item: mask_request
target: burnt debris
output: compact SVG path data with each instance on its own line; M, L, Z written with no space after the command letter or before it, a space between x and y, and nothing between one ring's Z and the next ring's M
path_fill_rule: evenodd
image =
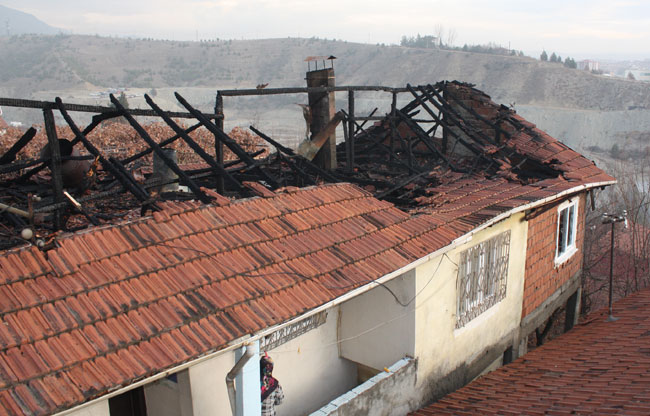
M432 201L440 186L465 178L485 179L498 176L514 182L531 183L563 175L551 160L545 160L540 149L529 149L531 141L518 140L522 135L534 138L541 133L510 109L493 103L488 96L467 84L456 82L441 82L436 84L393 89L382 87L337 87L318 91L348 91L348 111L340 110L336 116L342 123L344 140L336 146L337 168L330 169L290 148L256 128L249 128L263 146L235 140L223 131L223 97L218 94L215 114L203 114L177 93L176 97L187 113L166 113L148 96L144 97L152 110L127 109L112 95L113 108L66 104L59 97L53 103L0 98L0 105L42 109L47 145L31 152L31 158L19 157L37 136L37 129L31 127L11 143L1 143L0 160L0 250L30 242L46 248L59 232L79 230L90 225L110 224L118 220L135 218L161 209L161 202L194 200L209 204L217 197L239 198L259 195L267 196L286 187L303 187L328 182L351 182L405 210L418 209ZM392 92L391 111L379 118L375 110L365 117L354 113L354 92L374 89ZM98 126L116 122L140 147L129 148L129 154L117 154L107 146L93 142L93 135ZM178 162L168 151L181 143L195 156L194 163ZM151 127L136 120L136 116L155 117L165 125L165 136L151 133ZM79 111L93 112L92 121L83 129L79 128L70 113ZM152 153L173 174L169 176L154 175L149 162ZM412 101L398 109L396 95L408 93ZM65 130L55 124L54 115L58 112L66 122ZM164 182L178 183L178 190L165 191ZM224 160L224 147L230 151L230 160ZM260 94L274 93L273 89L259 89ZM190 121L189 127L178 121L179 117ZM307 92L299 89L287 89L288 93ZM203 132L203 141L195 137L199 130Z

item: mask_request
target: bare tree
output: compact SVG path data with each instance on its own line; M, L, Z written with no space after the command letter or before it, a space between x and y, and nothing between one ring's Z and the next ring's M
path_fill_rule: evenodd
M438 23L434 26L434 36L436 36L438 41L438 46L443 46L442 39L443 41L444 32L444 28L442 24Z
M608 171L619 180L616 185L609 188L607 192L599 198L600 206L596 211L588 213L586 227L584 250L585 254L585 262L583 272L583 311L603 306L608 286L611 225L602 224L601 215L605 212L617 214L625 210L628 218L627 229L620 225L615 225L614 272L614 292L616 297L621 298L650 285L650 151L634 152L637 156L634 161L622 159L610 163Z
M450 28L447 32L447 40L446 45L452 47L455 42L457 34L455 29L454 28Z

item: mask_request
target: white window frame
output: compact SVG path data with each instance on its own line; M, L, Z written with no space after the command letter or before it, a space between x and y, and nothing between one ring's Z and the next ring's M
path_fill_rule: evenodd
M457 292L456 329L460 328L505 298L507 287L510 241L510 229L481 242L461 252L459 262L457 282Z
M564 202L558 206L557 213L556 240L555 266L559 266L571 258L578 251L576 243L577 225L577 221L579 210L579 198L575 197Z

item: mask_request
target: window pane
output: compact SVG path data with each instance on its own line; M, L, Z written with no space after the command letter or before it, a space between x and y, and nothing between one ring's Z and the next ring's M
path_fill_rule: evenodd
M574 237L575 239L575 205L573 205L569 207L569 214L567 224L567 232L568 230L567 239L567 246L573 246L575 242Z
M568 210L564 209L560 211L558 227L558 256L564 253L566 249L566 235L567 215L567 211Z

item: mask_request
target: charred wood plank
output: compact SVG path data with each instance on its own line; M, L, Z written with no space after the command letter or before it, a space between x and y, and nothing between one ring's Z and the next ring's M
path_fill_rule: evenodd
M56 109L58 105L54 102L42 101L24 99L6 98L0 98L0 106L44 109ZM114 113L116 112L114 107L99 106L75 104L67 104L66 107L69 111L80 112L103 113ZM135 116L157 116L154 112L150 110L138 109L131 109L130 113ZM192 114L185 112L165 112L168 116L176 118L193 118ZM205 116L212 119L218 116L215 114L206 114ZM109 118L116 117L114 115L107 117Z
M233 185L238 189L242 189L242 185L223 168L223 159L220 164L215 160L206 152L176 123L169 117L162 110L151 98L148 94L143 94L146 101L150 106L175 132L179 136L207 163L213 168L213 170L217 177L224 177ZM222 193L223 191L223 185L222 187Z
M436 144L431 143L431 139L423 130L418 124L414 122L400 110L397 110L397 114L416 135L427 148L441 159L452 169L456 171L462 171L452 163L435 145Z
M126 165L136 160L153 152L153 148L148 148L136 154L126 158L120 161L122 164ZM172 143L180 138L180 134L176 134L168 139L166 139L159 143L159 147L163 147ZM202 123L196 123L183 131L188 134L202 126Z
M473 144L464 139L458 134L452 130L446 120L447 118L469 135L472 136L471 132L467 132L460 122L453 117L446 117L440 118L427 106L425 102L409 84L407 87L412 94L420 101L421 105L434 120L443 126L447 133L452 135L459 142L469 150L478 156L482 156L482 151ZM447 113L444 107L435 101L429 92L423 89L422 93L426 98L430 102L445 115ZM432 91L437 94L436 90Z
M111 102L115 105L117 109L124 112L123 116L136 131L141 138L146 142L169 168L184 181L201 202L205 203L209 203L213 200L205 194L200 188L200 187L193 182L178 165L171 160L154 140L149 135L146 131L122 105L116 97L112 93L110 96Z
M17 153L26 145L32 140L36 133L36 128L30 127L25 133L0 159L0 165L9 163L15 160Z
M83 143L87 150L97 158L104 169L109 172L130 192L140 201L144 201L148 200L148 194L132 184L136 181L134 180L130 174L125 175L110 161L105 158L99 151L85 136L76 125L68 113L65 105L58 96L55 100L57 104L60 112L70 127L77 139Z
M427 97L429 101L438 109L446 114L448 119L469 136L481 144L488 144L492 145L496 144L495 141L481 131L470 127L469 125L461 122L463 118L443 96L430 85L426 85L428 87L420 89ZM439 102L437 102L431 97L430 92L437 98Z
M27 168L36 165L41 164L50 160L50 158L41 158L37 159L24 162L15 163L3 166L0 167L0 174L3 174L12 172Z
M426 175L430 173L430 171L426 171L410 176L405 180L400 182L394 186L384 191L379 193L375 193L375 198L382 199L394 192L401 189L405 186Z
M444 93L444 98L450 97L457 104L466 111L470 112L472 115L487 125L495 130L497 137L501 134L505 135L507 138L511 138L511 134L504 130L497 124L492 122L483 116L479 114L472 108L467 106L452 93L446 86L446 84L441 84L441 88ZM495 140L498 144L499 140L495 138Z
M253 126L249 126L250 129L261 138L270 144L275 147L279 154L281 152L287 155L292 156L296 153L291 149L281 144L260 131Z
M215 122L218 128L222 131L224 130L224 123L223 96L218 92L217 93L215 101L215 113L221 116L216 118ZM214 134L215 140L215 157L218 164L223 167L224 161L224 153L223 142L219 140L216 134ZM217 176L217 192L224 192L224 185L223 176Z
M291 159L293 158L289 156L285 156L280 153L278 153L280 160L285 162L297 175L300 179L310 185L315 185L316 182L311 176L298 166L298 164ZM297 186L303 186L301 183Z
M205 126L209 130L214 134L216 138L223 142L228 148L244 162L252 166L256 166L255 160L237 143L213 123L201 112L192 107L181 95L176 92L175 96L179 102ZM258 167L259 172L263 179L273 187L278 187L278 181L262 169Z
M272 145L281 152L289 156L295 157L295 159L301 161L297 163L301 163L307 169L313 172L327 181L333 183L340 182L339 178L325 170L319 167L315 164L307 159L297 154L293 150L282 145L273 139L251 126L250 129L258 135L258 136Z
M52 109L44 109L43 111L45 128L49 146L49 154L50 160L49 165L52 175L52 182L54 190L54 198L55 204L64 201L63 188L63 183L61 167L61 157L59 144L59 140L57 136L55 123ZM63 217L60 210L56 210L54 213L54 225L57 230L63 228Z
M346 152L347 169L349 172L353 170L355 162L354 163L355 151L354 147L355 125L355 102L354 91L350 90L348 93L348 100L347 129L346 146L347 154ZM344 128L344 132L346 131Z
M139 200L143 202L149 200L149 196L145 189L140 185L126 168L118 160L113 157L109 157L109 160L120 173L124 179L128 181L133 189L137 191L137 195L135 195Z

